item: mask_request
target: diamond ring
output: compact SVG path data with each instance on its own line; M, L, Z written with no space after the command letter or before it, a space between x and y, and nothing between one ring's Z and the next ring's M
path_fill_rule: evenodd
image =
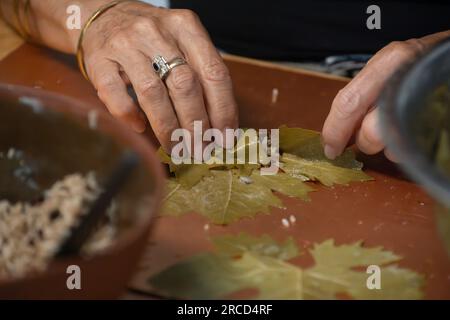
M153 59L152 65L155 72L163 81L167 78L171 71L172 70L177 67L183 65L188 63L182 58L180 57L175 58L171 61L167 62L165 58L159 55Z

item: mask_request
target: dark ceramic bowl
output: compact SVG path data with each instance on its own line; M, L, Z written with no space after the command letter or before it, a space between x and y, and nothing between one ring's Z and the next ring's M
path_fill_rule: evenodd
M28 298L85 299L114 298L123 294L146 244L153 217L159 208L163 186L163 172L160 164L150 143L115 120L103 110L98 110L93 114L92 109L71 99L43 91L22 87L0 84L0 153L13 148L23 152L34 171L33 179L44 190L68 174L79 173L96 172L99 182L106 180L124 151L133 150L140 158L139 165L116 199L119 225L118 235L110 247L87 260L76 256L54 261L45 272L28 276L19 280L4 279L0 281L0 298ZM36 195L24 186L4 182L8 179L0 177L0 198L12 201L23 201L32 200ZM69 265L78 265L81 269L81 290L68 290L66 283L68 276L66 270ZM92 128L93 115L97 120L97 126ZM91 128L88 124L91 117Z
M400 162L402 167L410 177L419 183L440 203L450 208L450 177L437 166L434 157L436 140L433 136L438 128L439 116L434 110L433 106L436 102L436 91L440 89L450 90L450 39L442 43L410 65L400 71L394 76L386 87L380 101L381 113L381 124L385 142L392 153ZM441 101L446 108L450 108L449 92L447 91L447 101Z

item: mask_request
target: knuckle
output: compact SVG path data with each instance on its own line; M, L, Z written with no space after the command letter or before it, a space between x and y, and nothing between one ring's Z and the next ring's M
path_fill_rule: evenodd
M128 37L124 32L120 31L114 35L110 37L109 41L111 49L115 50L120 50L125 47L128 47L130 43L129 35Z
M421 53L425 51L425 47L423 43L420 39L416 39L415 38L405 41L405 42L408 46L409 50L415 54L416 55Z
M96 84L98 92L102 95L106 94L116 87L117 84L115 79L112 77L106 76L102 76L104 77L100 77Z
M121 119L126 119L130 117L133 113L133 106L129 105L119 105L121 106L116 106L110 109L111 114L115 117Z
M220 128L233 127L237 125L238 121L238 116L236 108L235 109L233 105L225 103L220 103L215 105L214 111L210 113L211 122L214 127Z
M335 99L333 104L335 105L335 110L338 116L341 120L348 119L357 109L359 105L360 99L360 94L352 90L345 88L340 90Z
M401 41L393 41L389 43L388 48L393 51L401 51L405 49L405 42Z
M142 33L152 32L158 29L156 22L154 20L147 18L140 17L140 18L135 19L135 20L132 25L132 28L135 32Z
M140 95L141 95L148 98L156 99L160 99L163 97L164 93L164 87L160 80L155 78L156 79L150 78L152 79L147 79L143 81L139 82L136 89Z
M171 81L173 85L174 90L179 94L186 95L190 95L194 93L197 87L197 80L195 75L193 71L188 68L178 68L178 70L175 69L172 73Z
M175 9L173 10L172 11L172 16L176 23L181 24L189 24L187 25L196 24L199 20L199 18L197 14L191 10L185 9Z
M415 39L409 39L411 40L403 41L397 41L391 42L388 46L389 49L391 54L398 59L404 60L408 60L414 57L424 50L423 46L420 41L421 40Z
M205 65L204 70L204 76L206 80L217 82L223 82L230 81L230 75L228 69L222 61L216 60L214 61L209 63Z
M155 126L157 129L157 134L160 138L161 139L165 141L170 141L173 131L177 128L177 124L175 123L170 123L159 121Z

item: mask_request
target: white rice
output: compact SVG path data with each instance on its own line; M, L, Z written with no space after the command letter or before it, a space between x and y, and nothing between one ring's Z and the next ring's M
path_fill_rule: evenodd
M72 174L57 182L45 193L43 201L34 205L27 203L12 203L0 200L0 278L19 278L30 272L43 271L46 267L57 249L72 227L78 223L80 216L86 213L88 207L96 198L101 191L93 173L83 176L79 174ZM91 254L110 245L115 234L115 229L111 220L113 208L111 209L108 216L109 221L100 227L83 249L84 253Z

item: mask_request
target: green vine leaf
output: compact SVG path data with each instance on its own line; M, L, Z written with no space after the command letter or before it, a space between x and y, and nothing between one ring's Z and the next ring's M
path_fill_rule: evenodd
M263 235L260 237L252 237L244 233L241 233L237 235L227 235L213 238L212 241L217 251L226 256L231 257L238 257L248 252L258 254L283 260L289 260L298 256L299 255L299 251L292 237L290 237L283 243L279 244L268 235Z
M281 157L280 170L276 175L268 176L260 176L260 164L236 164L232 165L222 164L187 164L175 165L164 151L160 148L159 153L162 162L168 164L170 171L174 176L170 180L163 215L179 215L190 212L196 212L208 217L214 224L226 224L247 217L252 217L258 214L269 213L270 207L282 207L282 202L273 192L309 201L308 193L315 190L303 181L318 181L327 186L335 184L347 184L354 181L367 181L372 179L361 170L362 164L356 160L351 150L345 151L344 155L333 161L328 160L324 155L318 132L297 128L280 127L280 147L284 152ZM242 137L232 152L236 155L239 150L247 152L252 143ZM254 146L260 148L259 142L252 142ZM224 156L215 154L220 158ZM294 153L290 155L287 151Z
M223 298L245 289L258 289L258 294L253 298L260 299L335 299L338 294L346 294L356 299L417 299L422 297L423 277L414 271L387 264L399 261L400 257L379 247L365 249L360 242L347 245L336 246L331 239L315 245L311 252L316 264L306 270L286 261L299 255L291 239L280 245L267 236L256 238L241 234L237 236L227 236L213 240L216 248L215 252L197 255L164 270L150 279L150 284L159 292L169 297L193 299L212 299ZM364 267L375 264L381 268L381 290L369 290L366 284L369 276L365 271L357 271L353 267ZM274 255L275 250L266 250L275 245L278 249Z
M279 174L268 178L261 176L255 172L250 176L243 180L239 175L237 170L229 170L225 171L217 170L211 170L210 175L205 177L190 189L183 186L174 179L169 180L168 192L165 201L165 206L162 215L178 215L195 211L209 218L212 223L219 224L228 224L246 217L252 217L259 213L269 213L271 207L283 207L280 199L273 194L272 190L284 193L289 196L294 196L306 199L308 193L313 189L304 184L301 180L290 177L285 174Z
M280 141L280 148L282 153L288 153L297 156L306 160L321 161L326 162L335 166L354 169L361 169L363 165L362 163L356 160L354 152L350 148L345 150L342 155L333 160L328 159L324 154L323 147L321 140L321 136L319 132L300 128L291 128L284 126L279 127Z
M306 177L314 181L318 181L326 186L331 186L335 184L347 185L351 182L357 181L361 182L373 180L374 179L359 168L353 168L337 166L328 161L318 160L310 160L286 153L284 153L281 158L281 169L288 174L294 177Z
M345 293L356 299L418 299L422 297L422 293L420 289L423 284L423 277L411 270L400 268L394 265L383 267L384 265L398 261L402 258L389 251L385 251L382 247L368 248L362 247L362 241L347 245L336 246L331 239L319 244L315 245L311 252L316 264L312 268L305 270L304 276L305 298L310 299L334 299L338 293ZM380 266L381 286L380 290L375 289L371 290L367 288L366 282L369 275L363 271L357 271L352 268L357 267L366 267L370 265Z
M151 285L166 296L178 298L197 299L214 299L224 297L240 290L248 288L258 288L258 299L288 299L294 297L298 299L302 299L302 270L284 261L298 256L298 249L291 237L280 245L266 234L260 237L252 237L242 233L236 236L224 236L213 239L217 254L211 253L196 255L186 261L171 267L150 279Z

